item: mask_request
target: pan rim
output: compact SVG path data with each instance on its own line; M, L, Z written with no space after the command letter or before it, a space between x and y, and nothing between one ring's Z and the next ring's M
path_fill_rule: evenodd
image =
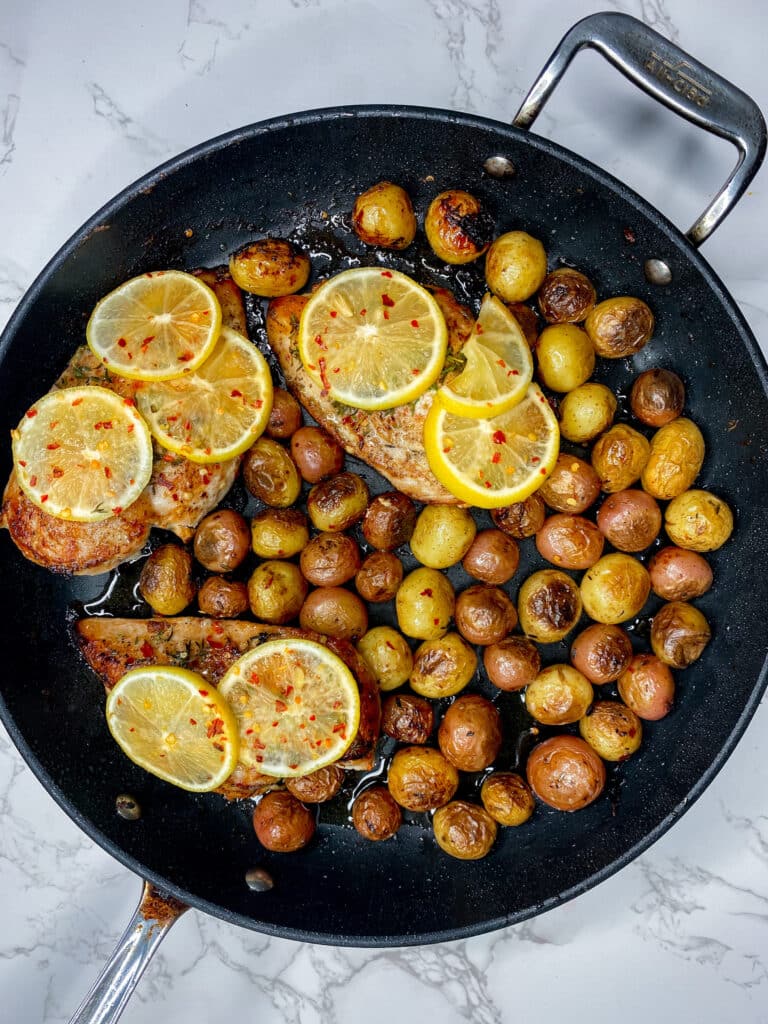
M720 278L678 227L640 195L600 167L559 144L493 119L469 113L417 106L369 104L313 109L275 117L233 130L207 140L178 154L125 187L80 226L42 268L16 307L0 337L0 366L21 322L30 310L48 279L112 213L130 202L135 196L176 171L212 153L260 135L299 125L337 121L340 117L401 117L446 122L491 130L539 150L588 176L635 207L642 215L654 222L701 274L728 316L734 321L760 381L763 392L768 398L768 363L744 317ZM105 835L89 818L81 814L40 762L20 732L0 691L0 717L19 753L40 782L70 819L106 852L136 874L185 903L230 923L275 937L342 947L379 948L429 944L464 939L522 922L565 903L612 876L652 846L695 803L724 766L752 719L768 683L768 660L767 656L748 700L724 745L685 797L677 803L659 823L619 857L566 890L528 908L474 924L419 933L396 935L342 935L274 925L232 911L199 897L144 866Z

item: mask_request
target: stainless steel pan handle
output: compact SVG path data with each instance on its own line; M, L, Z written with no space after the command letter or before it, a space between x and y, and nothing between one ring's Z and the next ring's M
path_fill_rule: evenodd
M174 898L163 894L145 881L141 900L125 931L92 988L70 1020L70 1024L114 1024L121 1015L134 989L158 946L174 923L189 908Z
M621 13L603 12L586 17L567 32L555 50L515 116L513 125L525 129L531 126L576 54L586 47L595 49L636 85L651 96L687 120L732 143L738 150L738 161L727 181L686 235L693 245L698 246L711 234L735 205L760 167L766 152L766 123L756 103L742 91L637 19Z

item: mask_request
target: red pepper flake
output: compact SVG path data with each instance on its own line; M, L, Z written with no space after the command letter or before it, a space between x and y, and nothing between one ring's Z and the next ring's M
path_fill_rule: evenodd
M108 466L104 466L104 474L107 479L111 479L112 475L112 471L110 467Z
M127 430L128 433L132 433L135 429L135 425L132 423L128 425Z
M419 368L413 368L411 373L415 376L419 375L421 371Z
M145 640L142 644L140 649L141 653L144 658L149 658L153 657L155 653L154 649L150 643Z
M203 697L207 697L209 695L209 691L200 689L199 691L198 689L199 694Z
M360 310L360 314L361 316L365 316L367 312L367 310L368 309L364 308Z
M505 433L501 430L496 430L493 435L493 440L495 444L502 444L506 442L506 438Z
M426 588L420 592L420 596L426 596L431 598L433 596L433 592L432 588Z
M330 392L330 387L326 370L326 360L322 356L319 360L319 370L322 383L326 392Z
M392 650L396 650L394 646L389 640L385 641L385 646Z
M224 729L224 721L220 718L214 718L207 727L206 734L208 738L212 738L223 733Z
M388 321L390 319L390 315L388 311L389 310L384 309L383 316L384 320Z
M339 373L341 369L340 367L334 367L332 371L334 373Z
M47 501L49 496L48 494L43 494L45 495L41 495L41 502L43 503Z
M52 451L56 450L60 448L60 444L56 443L51 443L46 446L47 450L51 450Z
M169 462L171 463L175 462L175 456L171 454L164 454L162 457L163 461Z
M530 459L531 464L536 465L541 461L540 457L534 456Z
M97 430L102 429L106 430L113 429L113 422L110 420L106 421L101 421L94 424L94 428Z
M332 318L336 318L338 314L336 310L332 310L330 311L330 315Z
M263 762L264 758L264 757L260 755L256 755L255 760L259 763Z
M19 459L19 464L20 466L25 468L27 465L26 461L20 460Z
M194 354L190 351L186 351L178 357L178 361L185 363L190 362L194 358Z
M223 632L223 628L222 624L218 622L214 622L212 625L212 628L215 633L220 634Z
M81 397L71 402L72 407L75 407L79 405L83 402L83 398ZM32 411L26 414L29 416L32 415L36 415L36 411Z
M414 319L410 321L411 325L414 329L418 329L419 327L419 323L417 319Z
M123 511L123 510L122 506L116 506L112 508L112 510L113 514L118 515Z
M495 452L492 457L491 462L494 464L498 464L501 460L501 455L499 452Z
M33 475L30 479L29 483L31 487L35 487L37 483L37 479L36 475Z
M197 720L193 718L190 717L189 719L189 723L194 726L197 725Z
M123 337L119 338L117 343L119 347L124 348L127 346L127 340Z
M488 481L486 481L485 480L484 485L487 489L491 489L492 484Z
M279 699L275 699L275 709L277 714L283 713L288 710L288 705L283 701Z
M440 620L439 617L435 617L433 620L433 624L437 626L440 624Z
M309 716L309 721L313 721L312 722L316 721L316 715L313 714Z
M64 474L64 470L60 467L52 467L52 476L56 479L61 478Z
M250 735L254 732L253 728L250 728L245 730L245 735Z
M540 471L541 476L542 475L546 475L547 471L546 468L542 468Z
M136 404L133 398L127 397L123 400L125 405L131 407L135 407Z
M209 484L211 480L211 476L207 473L202 476L202 481L204 485L205 485Z
M353 423L354 421L353 417L349 415L346 416L342 418L342 423L345 425L349 425Z
M171 496L173 501L178 502L179 498L178 494L173 492Z
M235 398L242 397L242 393L241 391L237 389L233 389L230 394L230 398L231 397Z
M271 723L271 727L278 727L279 723L278 721L274 721Z
M33 418L38 414L38 410L33 408L27 411L26 416L28 418ZM82 402L82 399L78 400Z
M327 347L324 342L322 335L317 334L314 338L314 341L317 346L326 351L327 351Z
M482 334L483 332L483 328L481 324L477 323L475 326L475 330L477 334Z
M394 300L392 300L386 293L382 293L382 302L385 307L392 308L395 304Z
M293 686L289 684L286 688L284 692L286 697L287 696L291 696L289 695L294 692L294 688Z
M381 272L381 276L391 279L393 275L392 274L389 270L384 270L386 271Z
M346 739L346 727L344 723L339 723L333 727L332 732L339 735L344 739Z

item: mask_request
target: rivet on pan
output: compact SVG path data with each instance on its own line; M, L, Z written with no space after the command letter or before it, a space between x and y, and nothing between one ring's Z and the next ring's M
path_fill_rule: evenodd
M671 283L672 279L672 273L670 268L667 263L659 259L652 258L646 260L644 264L644 273L647 280L651 283L657 285L667 285Z
M141 816L141 807L137 800L130 794L121 794L116 797L115 805L118 815L125 820L138 820Z
M246 872L245 877L246 884L252 891L259 892L265 892L271 890L274 885L273 877L265 870L261 868L254 868Z
M490 157L484 161L483 168L491 177L500 178L511 177L515 175L516 169L513 163L506 157L500 155L496 155Z

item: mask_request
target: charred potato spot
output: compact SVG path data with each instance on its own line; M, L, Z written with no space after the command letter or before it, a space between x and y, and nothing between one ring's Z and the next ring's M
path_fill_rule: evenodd
M654 617L651 629L651 646L655 655L665 664L678 669L686 668L700 657L711 638L711 631L705 616L694 606L682 601L675 601L664 605Z
M337 764L331 764L302 777L290 778L285 781L286 789L301 802L314 804L326 802L334 797L340 790L344 777L344 772Z
M480 796L485 809L495 821L504 826L517 827L529 820L535 808L535 802L530 787L520 775L508 772L494 772L483 781Z
M695 552L671 546L662 549L652 558L648 568L652 589L658 596L667 601L686 601L701 596L709 590L713 581L712 569L704 558Z
M721 547L729 538L733 530L733 514L726 502L707 491L694 489L686 492L673 499L667 507L665 514L665 527L668 535L674 544L681 548L698 552L712 551Z
M396 751L390 766L387 783L390 794L399 805L413 811L428 811L439 807L451 800L458 786L459 778L456 768L437 749L421 746L409 746Z
M606 780L606 771L601 759L584 740L570 735L555 736L537 745L529 756L526 768L527 779L535 795L543 802L556 809L566 811L575 811L583 808L594 801L603 791Z
M651 440L649 458L643 470L641 479L643 488L655 497L665 501L684 493L693 483L703 464L705 452L705 442L700 430L690 419L679 417L659 429Z
M356 575L355 584L359 594L365 600L371 603L379 603L391 600L395 597L403 578L403 566L399 559L392 552L376 551L369 555L365 560Z
M210 571L220 573L229 572L237 568L245 558L250 548L250 538L248 526L244 518L237 512L230 510L220 510L210 514L203 519L196 530L193 547L195 557L200 564Z
M383 181L376 184L358 196L355 201L352 213L352 219L354 231L362 241L369 245L400 250L410 245L416 234L417 224L410 198L403 188L388 181Z
M289 558L303 551L309 541L309 532L306 514L294 508L284 509L267 508L255 516L251 523L251 547L257 556L264 559Z
M246 488L255 497L273 507L286 508L294 504L300 494L301 482L297 468L287 450L274 440L262 437L253 445L244 458L242 471Z
M359 569L361 561L358 545L350 536L338 533L321 533L312 539L301 552L300 561L301 570L306 579L315 586L324 587L332 587L339 586L352 578Z
M633 414L644 424L654 427L661 427L679 417L682 413L685 401L685 388L683 382L674 372L661 368L654 368L641 373L633 384L630 395L630 401Z
M618 701L598 701L579 723L579 730L582 737L602 759L611 762L618 762L626 760L639 749L642 739L642 727L639 717L629 708Z
M546 253L541 242L523 231L510 231L498 237L491 246L486 257L485 272L487 285L499 298L508 303L522 302L534 294L540 287L546 276Z
M528 497L524 501L491 510L491 517L495 525L506 534L517 539L523 539L534 535L540 528L544 521L546 513L543 496L537 492ZM551 482L551 476L547 482Z
M589 382L580 385L564 396L559 409L561 434L567 439L577 444L585 444L609 429L613 422L617 407L617 400L612 391L603 384Z
M642 476L650 455L650 443L641 433L624 424L617 424L611 428L596 441L591 454L592 465L599 477L602 490L609 493L627 489Z
M405 578L396 595L396 613L400 630L407 636L425 640L438 638L445 634L454 612L455 598L453 587L447 577L437 570L428 568L421 568L415 570Z
M352 812L352 820L355 828L362 837L370 841L383 841L395 835L402 822L402 811L386 787L371 787L358 796L353 805Z
M404 693L390 695L384 702L382 710L382 731L399 742L414 745L426 744L434 728L434 709L428 700L416 695Z
M572 569L586 569L593 565L601 557L604 543L602 534L596 525L583 517L564 514L558 514L548 518L541 529L536 535L536 547L540 554L548 561L563 568Z
M606 358L624 358L634 355L642 349L652 337L654 329L654 316L649 307L640 299L625 296L605 300L597 305L588 315L585 322L585 328L591 339L598 354Z
M578 586L569 576L556 570L541 570L528 578L521 587L518 597L518 612L521 629L530 639L543 643L551 643L563 639L575 625L581 615L582 603Z
M502 640L517 625L517 615L514 604L505 592L500 588L483 584L478 584L470 587L457 596L455 610L455 620L458 631L469 643L485 646Z
M306 846L313 837L315 830L315 816L290 792L279 790L264 795L253 812L253 827L259 842L267 849L274 852L293 852Z
M415 652L413 668L410 681L411 687L417 694L434 699L452 696L464 689L474 676L477 665L477 657L473 648L466 644L458 634L450 633L437 639L424 641Z
M489 813L483 808L471 803L461 800L452 802L436 811L433 818L433 827L436 841L443 851L453 857L462 860L477 860L486 856L494 844L497 833L497 825Z
M273 624L283 624L297 617L305 600L308 588L307 584L298 567L289 562L274 560L264 562L254 571L249 580L247 589L249 602L253 615L259 620Z
M237 285L246 292L269 298L288 295L300 291L307 283L312 266L307 256L298 250L288 241L268 238L251 243L238 251L229 259L230 274Z
M591 282L585 275L574 269L562 266L547 275L538 291L538 304L542 315L547 322L552 324L569 322L578 323L584 320L596 303L596 292Z
M379 494L371 502L366 511L362 526L363 535L368 543L377 550L390 551L409 541L413 533L416 521L416 509L410 498L396 491Z
M449 190L438 195L429 206L424 223L425 232L429 243L438 258L449 264L463 264L475 260L487 250L493 234L493 220L474 196L462 190Z
M655 540L661 530L662 520L662 513L654 498L641 490L625 490L608 495L597 514L597 524L601 532L614 547L623 552L636 552L644 550Z
M635 656L618 680L618 689L621 699L640 719L655 721L665 717L673 707L675 688L674 679L669 667L652 654L643 653Z
M501 719L498 711L492 703L480 695L471 694L458 697L446 712L438 731L438 742L441 752L459 770L471 772L481 771L493 763L500 751L502 740Z
M600 493L601 481L595 469L583 460L561 452L550 475L538 492L543 500L551 508L558 512L577 514L582 513L596 501ZM544 514L539 527L544 523Z
M484 666L491 683L501 690L511 692L523 689L533 681L539 673L541 665L541 658L538 650L532 642L525 637L510 636L500 642L487 647L483 653Z
M563 725L578 721L587 711L593 700L593 689L588 680L578 671L570 665L556 664L543 669L527 688L525 695L525 702L528 713L538 722L544 725L553 726Z
M288 439L302 426L302 414L300 405L293 396L283 389L274 387L272 408L265 432L268 437L275 439Z
M584 576L581 583L581 595L585 612L598 623L614 625L629 620L640 613L650 593L650 580L646 569L637 559L625 554L610 554L602 557Z
M616 680L627 668L633 656L633 648L628 634L618 626L597 623L588 627L576 637L571 649L571 660L575 668L580 672L593 684L602 685Z
M201 613L214 618L236 618L246 612L249 606L247 587L243 582L227 580L219 576L211 576L204 582L198 594L198 606Z
M366 606L357 595L341 587L318 587L306 598L300 612L299 619L302 628L335 638L357 640L361 638L368 628L368 616Z
M344 461L344 453L341 447L325 430L315 426L306 426L296 430L291 438L291 454L303 479L313 485L340 472Z
M157 614L168 616L179 614L191 603L195 596L196 589L191 577L192 567L192 558L184 548L174 544L166 544L156 549L147 559L142 568L139 580L139 590L143 598Z
M413 655L407 642L401 634L389 626L377 626L364 634L358 643L357 649L372 672L381 690L386 691L394 689L408 681L413 669Z
M508 581L516 572L519 562L519 549L514 539L498 529L487 529L477 534L461 562L466 573L488 584L500 585Z
M319 530L330 532L339 532L353 525L363 517L367 508L369 495L367 486L360 476L350 472L344 472L330 479L317 484L310 490L307 502L308 512L313 525Z

